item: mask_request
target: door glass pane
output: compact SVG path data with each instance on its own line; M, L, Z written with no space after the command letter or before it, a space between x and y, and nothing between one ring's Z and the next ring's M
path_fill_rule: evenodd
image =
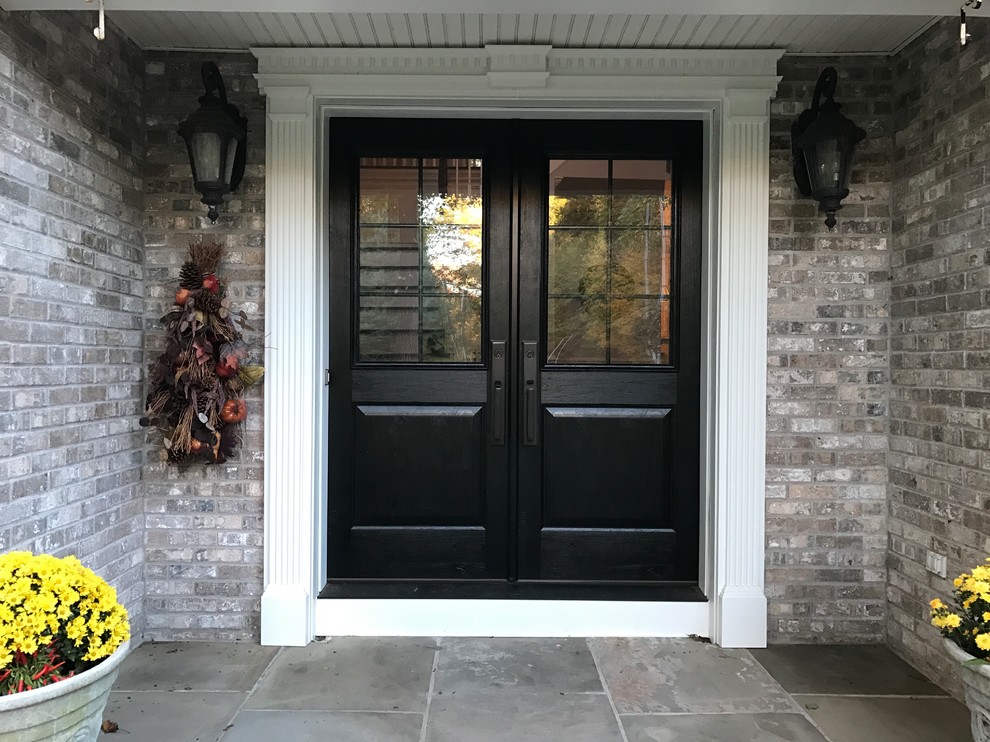
M547 362L553 364L611 364L668 365L672 364L672 163L668 160L567 160L550 160L547 279Z
M550 160L550 199L549 220L550 226L599 226L607 221L609 164L609 160Z
M475 158L384 158L366 157L359 160L358 283L358 360L404 362L480 362L481 353L482 269L482 162Z
M662 227L664 223L664 211L669 203L670 162L657 160L614 160L612 164L611 194L612 198L612 223L616 225L641 226L645 227L658 226Z
M581 298L550 298L548 304L548 336L553 344L548 346L548 363L571 364L603 364L607 362L607 352L605 297L601 295L593 295Z

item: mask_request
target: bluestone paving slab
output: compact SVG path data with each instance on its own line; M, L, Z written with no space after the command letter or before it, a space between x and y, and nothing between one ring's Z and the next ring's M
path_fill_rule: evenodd
M224 742L419 742L422 726L422 715L418 713L283 711L261 710L244 710L237 718L235 723L221 740Z
M445 639L440 642L435 682L435 692L439 695L487 691L531 693L537 691L557 693L580 692L604 692L592 655L585 639Z
M622 742L621 733L608 699L602 694L558 694L509 692L505 693L492 692L488 693L460 693L433 697L427 724L426 742L546 742L550 740L564 740L568 742Z
M624 715L620 717L629 742L828 742L806 718L799 714L778 713L774 714L719 714L697 715Z
M965 706L950 698L884 698L821 696L802 695L797 700L825 734L835 742L971 742L970 715Z
M104 716L120 724L120 732L99 739L136 742L280 742L284 741L419 742L426 719L426 741L438 742L622 742L652 742L962 742L970 739L968 710L919 677L880 647L778 647L756 654L793 689L826 688L831 692L789 695L746 650L731 650L683 639L479 639L337 638L300 648L272 649L249 644L151 643L138 648L126 659Z
M252 688L278 651L276 647L264 647L254 644L174 642L150 642L132 650L121 666L114 688L118 690L187 690L208 691L213 690L246 691Z
M947 695L942 689L928 681L923 675L898 657L887 647L880 645L781 645L750 651L759 663L790 693L871 695Z
M727 649L687 639L622 638L618 639L589 639L590 644L619 713L749 713L790 712L798 710L792 700L746 650Z
M129 742L215 742L243 702L247 694L236 692L146 692L111 692L103 717L119 724L119 730L112 735L100 734L100 741L125 740Z
M325 711L343 710L356 711L406 711L421 712L425 709L437 644L433 639L399 638L366 638L342 637L301 647L286 648L279 655L247 704L248 708Z

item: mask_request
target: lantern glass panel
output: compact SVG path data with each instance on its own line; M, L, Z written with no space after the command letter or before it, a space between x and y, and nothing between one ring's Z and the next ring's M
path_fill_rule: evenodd
M857 142L848 140L843 142L842 153L841 173L843 177L839 187L843 189L848 189L851 178L853 167L852 162L857 146Z
M838 142L834 139L819 140L815 145L815 158L817 162L817 170L814 176L817 186L824 189L835 189L840 187L841 159L841 150Z
M225 166L225 172L224 183L228 190L230 190L230 185L232 181L232 177L238 144L239 143L237 137L232 135L227 139L227 146Z
M191 136L191 149L193 158L194 182L216 182L220 180L221 139L219 134L215 132L196 131Z

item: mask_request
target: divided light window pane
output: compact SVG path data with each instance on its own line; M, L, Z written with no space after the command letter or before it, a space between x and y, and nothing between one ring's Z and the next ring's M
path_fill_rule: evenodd
M547 269L547 360L548 364L672 365L672 354L672 164L669 160L563 159L549 162L549 223Z
M364 157L359 160L358 287L358 328L357 357L359 361L432 363L481 362L482 260L482 161L475 158Z

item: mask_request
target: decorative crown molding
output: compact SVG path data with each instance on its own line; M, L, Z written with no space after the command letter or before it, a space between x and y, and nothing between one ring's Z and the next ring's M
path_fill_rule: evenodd
M492 88L512 88L545 87L550 74L548 70L548 56L552 49L550 45L486 45L485 50L488 54L488 66L487 79Z
M453 48L252 48L251 52L258 58L258 75L349 75L353 74L372 75L404 75L443 74L483 75L488 71L490 55L489 49Z
M785 50L703 50L589 49L555 49L549 55L549 70L556 75L605 75L683 77L776 77L776 65Z
M677 95L685 99L711 98L720 91L739 89L758 91L765 98L772 97L779 81L775 67L784 50L653 50L631 49L556 49L546 45L488 45L479 49L441 48L358 48L310 49L256 48L251 50L258 60L258 81L263 92L287 86L307 87L315 97L346 97L433 96L442 99L474 100L488 96L562 98L574 95L580 86L603 98L650 99L660 94Z

